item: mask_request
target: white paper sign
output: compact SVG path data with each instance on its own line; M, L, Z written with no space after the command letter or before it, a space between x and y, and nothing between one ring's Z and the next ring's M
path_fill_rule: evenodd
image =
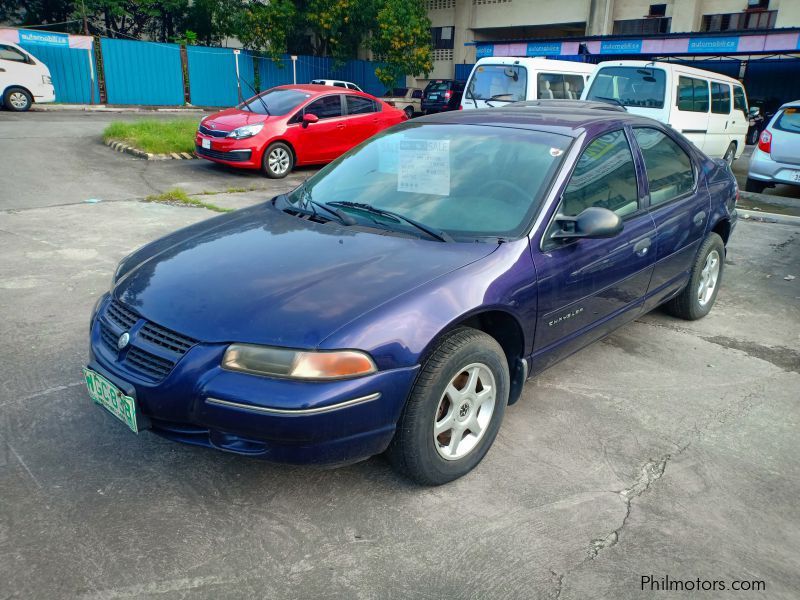
M421 193L444 196L449 196L450 188L450 140L404 140L399 143L398 162L398 174L397 191Z

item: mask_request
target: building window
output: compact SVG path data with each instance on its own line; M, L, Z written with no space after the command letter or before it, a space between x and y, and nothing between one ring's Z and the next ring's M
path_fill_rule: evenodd
M431 28L431 32L434 50L440 50L444 49L451 50L454 48L454 26L448 26L446 27L437 27Z
M513 0L472 0L473 5L488 5L495 4L508 3L512 1Z
M617 35L633 34L637 35L650 34L661 34L670 32L671 22L671 18L663 17L659 18L648 18L640 19L620 20L614 21L613 33Z
M731 13L704 15L702 23L701 30L710 32L721 31L733 31L767 29L774 29L778 10L768 11L759 11L735 13Z
M667 4L650 4L648 16L651 17L662 17L666 16L666 10Z
M433 54L433 61L453 61L453 49L434 49Z
M426 0L425 5L428 12L435 10L444 10L451 9L455 8L455 0Z

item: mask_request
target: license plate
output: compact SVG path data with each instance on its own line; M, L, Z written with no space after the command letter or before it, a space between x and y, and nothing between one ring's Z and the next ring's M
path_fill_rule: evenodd
M89 394L93 401L101 405L128 426L134 433L138 433L135 399L126 395L107 379L90 369L84 368L83 370L85 381Z
M202 148L206 149L210 149L211 147L211 140L203 138L202 140L201 138L201 144Z
M431 94L428 99L431 100L437 100L439 97L439 95L437 94Z

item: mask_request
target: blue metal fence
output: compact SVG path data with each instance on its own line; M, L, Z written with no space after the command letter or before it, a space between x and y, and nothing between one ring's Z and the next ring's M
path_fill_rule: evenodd
M354 83L367 93L379 96L386 92L386 86L380 82L375 74L375 70L383 64L379 62L360 60L351 60L337 67L334 59L326 57L300 56L296 60L296 83L308 83L314 79L338 79ZM293 72L292 61L288 55L284 55L278 62L266 56L257 58L260 86L262 90L279 85L293 84ZM399 77L392 88L404 85L404 79Z
M46 65L50 71L56 94L56 101L64 103L76 103L87 104L92 101L91 76L91 69L94 68L94 101L99 102L99 89L97 83L97 71L93 53L89 50L22 42L21 46ZM89 59L93 61L93 67L90 67Z
M470 64L455 64L455 79L459 81L466 81L474 66L471 62Z
M190 98L191 103L198 106L231 106L239 103L236 74L237 58L232 49L195 46L187 46L187 52ZM239 71L242 80L241 91L244 98L252 96L254 87L254 70L253 55L243 51L238 55Z
M180 47L175 44L155 43L103 38L101 44L108 102L112 104L173 105L184 105L184 94Z

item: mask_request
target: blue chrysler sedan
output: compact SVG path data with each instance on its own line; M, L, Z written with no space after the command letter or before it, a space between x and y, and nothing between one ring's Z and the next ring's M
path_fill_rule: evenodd
M678 133L656 121L586 104L564 107L540 105L445 113L404 123L373 137L317 173L298 189L259 205L204 221L152 242L123 259L116 271L111 290L100 298L92 316L90 360L84 372L91 397L136 431L148 429L175 440L281 462L344 465L385 451L397 470L423 484L441 484L466 474L481 461L497 436L507 405L516 402L527 379L660 304L680 319L699 319L709 312L719 291L727 242L736 222L737 185L726 165L708 158Z

